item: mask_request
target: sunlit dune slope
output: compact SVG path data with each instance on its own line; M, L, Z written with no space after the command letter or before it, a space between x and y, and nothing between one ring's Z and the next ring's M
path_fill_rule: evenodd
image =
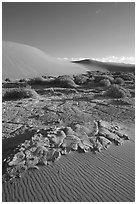
M71 74L82 73L86 71L87 70L83 66L74 64L75 63L68 62L64 60L59 60L55 58L49 56L42 51L36 48L26 45L13 42L5 41L3 41L2 48L2 78L4 79L8 77L9 78L15 79L32 77L37 76L48 75L59 76L57 75Z
M73 63L74 63L83 65L84 67L92 71L94 69L102 71L104 70L105 71L119 71L126 72L128 71L135 72L135 65L129 64L120 63L108 62L102 62L89 59L83 59L85 60L73 61Z

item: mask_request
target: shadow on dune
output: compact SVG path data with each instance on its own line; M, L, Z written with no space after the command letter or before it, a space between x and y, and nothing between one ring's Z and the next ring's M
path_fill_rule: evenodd
M118 72L135 72L135 65L121 63L107 62L102 62L93 60L85 59L86 60L74 61L72 62L74 63L83 65L90 70L93 70L93 68L100 71L104 71L105 73L105 71Z

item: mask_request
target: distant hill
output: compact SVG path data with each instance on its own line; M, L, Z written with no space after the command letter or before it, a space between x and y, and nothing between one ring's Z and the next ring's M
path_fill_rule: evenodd
M6 78L17 79L22 78L26 78L45 75L50 75L55 76L67 74L73 74L82 73L86 71L87 69L80 65L69 62L65 60L59 60L50 56L49 56L42 51L36 48L26 45L13 42L5 41L3 41L2 46L2 76L3 80Z
M71 61L76 64L80 64L82 65L89 70L93 70L93 69L105 71L116 71L129 72L127 71L135 72L135 65L129 64L120 63L108 62L102 62L94 60L89 59L85 59L83 60L75 61Z

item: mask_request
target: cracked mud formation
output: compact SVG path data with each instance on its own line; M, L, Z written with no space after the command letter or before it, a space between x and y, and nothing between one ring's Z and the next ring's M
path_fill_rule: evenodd
M25 140L25 142L18 146L15 151L17 153L12 153L11 155L4 159L4 161L8 166L2 180L7 179L13 180L12 179L21 177L22 173L27 170L33 168L39 169L38 165L46 165L59 159L61 155L65 155L73 151L81 151L85 152L90 151L95 153L97 151L99 152L104 149L107 149L110 144L113 143L116 145L121 145L124 140L129 140L128 136L120 131L117 125L115 126L110 124L103 121L94 121L94 126L92 130L84 126L78 124L74 125L74 130L70 127L62 127L55 129L45 129L37 130L31 140ZM44 130L43 134L39 133Z
M134 126L134 99L133 88L131 89L133 83L125 82L124 87L130 91L132 97L122 98L117 98L107 97L104 93L107 87L79 85L75 88L70 88L50 87L42 85L36 86L32 86L39 95L34 98L29 98L17 100L4 100L2 108L3 114L2 118L3 130L2 128L3 146L2 152L3 162L3 201L22 202L37 202L41 201L50 202L97 202L134 201L135 197L134 168L134 143L135 139Z

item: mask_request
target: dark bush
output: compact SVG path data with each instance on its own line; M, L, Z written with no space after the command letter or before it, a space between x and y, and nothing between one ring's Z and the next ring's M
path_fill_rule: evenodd
M6 77L5 82L10 82L11 81L8 77L7 79Z
M112 83L114 80L113 76L105 75L103 75L104 79L107 79Z
M110 81L108 79L104 79L99 81L99 85L102 86L107 87L111 85Z
M99 81L104 79L105 78L101 76L103 75L95 75L94 77L94 81L95 83L99 83Z
M129 91L129 90L126 89L118 85L112 85L105 91L104 95L114 98L120 98L131 97L131 95Z
M55 86L66 88L76 88L77 86L74 81L72 77L66 75L64 76L60 76L55 79Z
M90 87L95 87L96 85L94 79L95 78L90 78L87 83L87 86Z
M37 78L33 78L29 79L28 84L33 85L37 85L42 84L42 83L44 79L41 77L35 77Z
M91 71L86 71L87 75L87 76L91 78L93 76L93 72Z
M118 78L115 78L114 83L116 84L123 85L124 84L124 80L120 77L116 77Z
M25 78L21 79L20 78L19 82L28 82L29 80Z
M7 89L3 94L2 99L5 100L16 100L25 98L29 98L38 97L38 94L34 91L36 90L24 88L9 88L11 89Z
M82 75L76 75L74 78L74 82L79 85L82 85L87 83L89 78L88 77L81 74Z
M102 74L104 75L98 75L94 76L95 78L95 83L97 83L104 79L108 79L111 83L112 81L113 83L114 79L112 76L106 75Z
M42 78L47 79L55 79L57 77L48 75L43 75Z
M120 76L123 80L128 81L134 81L135 79L135 75L133 73L129 72L127 73L121 73Z

